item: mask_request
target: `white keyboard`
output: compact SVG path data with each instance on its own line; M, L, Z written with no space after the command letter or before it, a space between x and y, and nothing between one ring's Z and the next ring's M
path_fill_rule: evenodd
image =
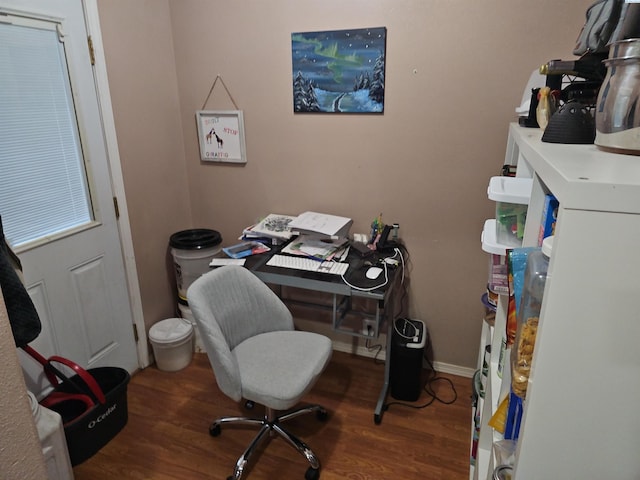
M330 261L319 261L303 257L280 255L277 254L272 256L266 264L270 266L287 268L300 270L339 275L343 275L347 270L350 264Z
M214 267L229 265L237 265L244 266L246 259L244 258L238 259L228 258L214 258L210 261L209 266Z

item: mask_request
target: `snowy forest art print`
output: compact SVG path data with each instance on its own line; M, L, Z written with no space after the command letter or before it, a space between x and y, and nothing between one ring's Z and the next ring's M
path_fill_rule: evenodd
M386 46L386 27L333 31L292 33L293 94L294 112L361 113L384 113L385 62Z

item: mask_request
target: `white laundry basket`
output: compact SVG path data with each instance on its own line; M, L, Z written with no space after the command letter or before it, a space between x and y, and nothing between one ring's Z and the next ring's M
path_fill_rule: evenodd
M149 331L149 340L152 345L157 367L161 370L169 372L178 371L188 366L192 359L193 355L193 327L190 321L180 318L171 318L160 321L153 325Z

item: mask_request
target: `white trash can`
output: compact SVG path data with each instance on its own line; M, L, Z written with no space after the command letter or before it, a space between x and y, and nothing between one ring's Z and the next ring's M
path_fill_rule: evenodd
M187 291L189 286L199 277L210 270L209 263L221 250L220 246L222 239L220 233L214 230L204 229L192 229L174 233L170 238L171 251L174 261L175 274L179 300L185 303L187 302Z
M183 369L189 365L193 356L193 335L194 331L190 321L180 318L171 318L160 321L153 325L149 331L149 340L152 345L157 367L161 370L169 372L174 372Z

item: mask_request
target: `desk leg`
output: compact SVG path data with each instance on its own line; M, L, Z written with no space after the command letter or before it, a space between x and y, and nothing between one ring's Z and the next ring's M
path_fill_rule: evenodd
M393 318L387 318L386 320L388 325L387 332L387 337L386 348L384 381L382 389L380 393L374 415L374 424L381 424L383 411L389 389L390 376L391 344L393 329ZM379 313L379 307L376 312L376 317Z
M333 300L332 319L333 329L336 330L338 326L337 325L337 311L338 307L337 302L337 294L333 293Z

